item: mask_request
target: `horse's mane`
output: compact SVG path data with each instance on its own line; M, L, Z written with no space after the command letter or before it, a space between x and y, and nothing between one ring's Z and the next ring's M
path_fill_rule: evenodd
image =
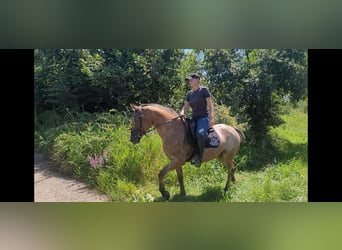
M177 115L179 115L176 111L171 108L163 106L159 104L156 104L152 103L150 104L143 104L139 105L142 107L146 106L150 106L154 107L159 108L173 115L179 116Z

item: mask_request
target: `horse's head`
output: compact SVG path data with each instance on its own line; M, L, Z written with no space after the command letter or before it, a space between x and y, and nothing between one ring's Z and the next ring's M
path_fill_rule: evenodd
M168 121L172 120L173 118L177 118L177 114L174 110L171 114L169 109L163 108L162 106L155 104L143 104L139 106L134 105L130 104L131 107L134 112L133 119L132 118L131 139L129 140L135 144L140 142L141 137L147 133L164 124Z
M131 133L131 139L130 137L131 142L135 144L139 143L141 138L145 133L145 132L143 129L143 113L142 108L131 104L131 107L134 112L132 124Z

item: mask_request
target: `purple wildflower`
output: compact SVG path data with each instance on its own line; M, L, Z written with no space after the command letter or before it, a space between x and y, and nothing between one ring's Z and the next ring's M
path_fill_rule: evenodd
M105 159L107 162L108 158L108 151L106 150L103 151L103 156L99 155L99 156L95 153L94 152L94 157L88 156L87 159L91 167L95 169L98 167L100 167L104 165Z

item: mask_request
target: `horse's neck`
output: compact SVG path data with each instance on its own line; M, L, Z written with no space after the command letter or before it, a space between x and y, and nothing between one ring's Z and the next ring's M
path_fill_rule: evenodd
M184 141L184 134L185 130L181 128L185 128L183 124L180 120L176 119L177 115L171 114L166 112L162 112L157 115L156 116L154 125L163 143L163 145L164 151L167 155L174 150L174 147L176 147L180 145L179 143Z
M167 113L163 111L153 111L155 112L151 112L151 122L154 127L158 126L168 120L172 119L173 117L172 115Z

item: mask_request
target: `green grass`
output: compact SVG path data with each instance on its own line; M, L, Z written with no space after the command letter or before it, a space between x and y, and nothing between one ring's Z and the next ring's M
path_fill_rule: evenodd
M164 202L158 190L158 172L169 162L162 150L161 141L157 133L152 133L142 138L141 142L135 146L129 141L130 133L128 116L106 114L91 116L88 113L85 117L77 115L75 120L69 120L56 127L51 127L52 121L45 128L42 122L35 133L35 142L36 150L47 153L63 173L70 175L87 183L109 197L114 201L139 202ZM235 173L236 183L231 185L227 193L223 195L223 188L227 179L226 170L222 164L216 160L202 164L201 168L194 167L188 163L183 167L185 187L187 195L183 197L179 195L179 187L176 172L172 171L165 176L165 187L171 193L170 202L262 202L307 201L307 172L308 168L307 147L308 138L307 129L307 114L303 108L293 108L289 114L283 116L284 124L271 130L267 139L260 145L245 144L236 157L235 164L237 169ZM87 158L95 154L102 155L104 150L108 151L109 158L100 166L92 168Z

